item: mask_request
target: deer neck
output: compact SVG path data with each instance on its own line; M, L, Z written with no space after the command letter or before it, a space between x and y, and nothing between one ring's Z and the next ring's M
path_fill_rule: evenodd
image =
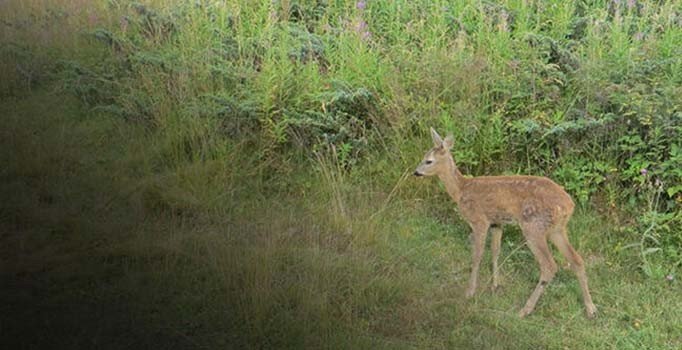
M461 190L464 183L465 179L455 164L453 159L449 156L449 160L447 163L446 171L438 176L444 184L449 195L458 205L461 197Z

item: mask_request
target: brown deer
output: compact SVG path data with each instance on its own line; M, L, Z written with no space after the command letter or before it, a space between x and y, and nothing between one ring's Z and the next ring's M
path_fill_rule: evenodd
M518 223L529 247L540 267L540 280L524 306L519 313L519 317L524 317L533 311L538 300L558 269L547 242L549 238L567 260L575 273L582 289L583 299L588 317L594 317L597 310L591 299L583 260L568 241L567 232L567 224L574 210L574 204L571 198L562 187L546 177L526 176L485 176L466 178L459 171L450 152L453 144L453 138L451 134L443 140L433 128L431 128L434 147L426 153L423 160L414 172L414 176L438 176L443 182L448 193L458 206L462 217L466 220L472 229L472 269L468 288L465 295L468 299L476 293L480 263L488 230L492 231L491 245L493 269L493 288L497 288L499 281L498 259L500 251L503 224Z

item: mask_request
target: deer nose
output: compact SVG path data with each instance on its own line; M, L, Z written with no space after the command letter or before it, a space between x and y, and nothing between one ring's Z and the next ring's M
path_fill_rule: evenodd
M422 176L424 175L420 173L421 172L416 171L412 174L415 176L419 176L417 177Z

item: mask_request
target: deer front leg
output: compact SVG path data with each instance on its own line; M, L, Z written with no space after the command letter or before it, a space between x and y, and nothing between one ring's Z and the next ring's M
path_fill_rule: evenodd
M470 298L475 294L477 287L479 270L484 248L485 241L488 229L488 224L484 225L472 225L472 233L471 237L472 245L472 269L468 288L465 294L466 298Z
M499 287L499 275L498 260L500 252L501 246L502 228L495 226L491 228L491 235L492 233L491 242L492 261L493 269L493 276L492 289L494 290Z

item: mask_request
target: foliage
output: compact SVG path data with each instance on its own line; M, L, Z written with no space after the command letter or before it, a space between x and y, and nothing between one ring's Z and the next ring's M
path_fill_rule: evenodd
M466 261L462 225L436 186L410 183L407 176L430 145L428 127L455 136L454 157L463 172L473 175L526 174L548 176L564 186L578 204L577 244L603 282L597 282L608 317L597 329L629 336L607 340L574 323L534 339L523 338L520 347L608 347L639 348L653 342L673 347L680 344L657 332L658 325L680 324L673 316L655 315L651 324L635 329L644 309L667 309L655 295L672 296L680 281L662 280L682 267L682 51L682 6L679 0L653 1L329 1L325 0L229 1L98 1L86 7L77 1L0 1L0 94L6 107L31 95L58 105L55 96L71 95L85 111L61 110L66 118L39 128L50 106L15 119L0 142L19 151L2 155L11 166L1 172L8 193L26 193L29 199L9 202L0 214L21 226L32 221L23 203L33 198L63 215L100 217L92 198L67 203L63 213L49 205L55 192L68 199L74 181L86 194L102 180L107 203L119 207L141 233L153 229L141 223L152 217L172 234L145 243L169 253L168 261L135 264L165 271L160 280L169 281L177 269L195 268L203 290L225 309L239 312L227 327L245 334L236 344L256 343L265 347L318 347L333 334L341 347L395 347L441 347L482 348L496 346L485 339L512 341L514 333L536 331L531 324L495 320L513 307L514 296L494 298L506 307L484 304L490 314L480 316L479 304L468 306L451 293L451 270ZM112 141L80 132L110 123L126 134ZM531 257L520 252L509 258L518 275L529 276ZM52 218L35 226L68 233L74 225ZM70 173L82 167L96 172L82 182ZM98 150L103 159L81 157L77 148ZM587 346L565 335L578 329ZM206 311L204 322L218 321L223 316ZM516 290L527 282L514 276ZM62 144L66 139L78 143L73 149ZM49 89L54 95L49 98L36 94ZM157 243L170 237L175 247ZM592 225L593 211L604 216ZM184 247L183 234L196 246ZM633 298L644 304L627 308ZM198 238L192 230L211 232ZM507 247L521 243L509 237ZM349 341L343 332L360 336ZM563 319L579 319L565 312Z

